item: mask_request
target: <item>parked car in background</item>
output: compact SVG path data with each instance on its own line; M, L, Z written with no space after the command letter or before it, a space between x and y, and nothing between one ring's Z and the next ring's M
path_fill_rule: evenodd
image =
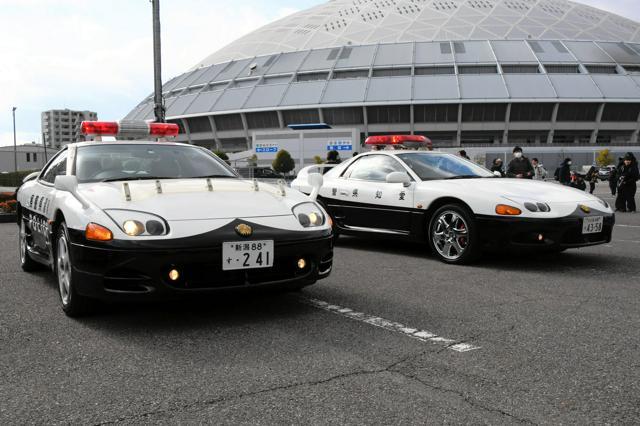
M603 181L608 181L612 170L616 167L611 165L611 166L600 167L598 171L598 178Z
M269 167L240 167L235 169L241 177L249 179L284 179L283 175L276 172Z

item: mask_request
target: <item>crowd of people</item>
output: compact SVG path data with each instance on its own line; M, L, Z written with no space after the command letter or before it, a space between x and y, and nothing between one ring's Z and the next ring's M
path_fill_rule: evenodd
M624 156L620 158L617 166L610 171L609 184L612 195L616 195L615 210L619 212L636 212L636 206L635 197L637 189L637 182L640 178L638 162L633 153L629 152ZM546 180L548 173L536 157L530 160L523 155L522 148L516 146L513 150L513 158L509 163L505 171L502 158L494 158L490 171L503 177L539 180ZM583 191L587 191L587 183L589 187L589 191L592 195L598 181L598 168L593 165L585 175L571 170L572 162L571 158L566 158L555 171L554 179L563 185L569 186ZM460 151L460 156L467 158L465 151Z

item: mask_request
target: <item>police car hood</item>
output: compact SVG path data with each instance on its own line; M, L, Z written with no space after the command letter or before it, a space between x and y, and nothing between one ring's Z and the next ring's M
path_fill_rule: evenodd
M593 201L595 197L583 191L554 183L522 179L484 178L464 179L433 181L425 181L421 185L426 190L434 184L453 193L463 192L467 194L474 194L484 196L488 198L497 197L518 200L526 199L532 201L550 203L577 203Z
M286 197L282 196L278 187L259 183L257 191L252 181L236 179L211 179L212 189L210 191L206 179L184 179L180 180L160 180L160 190L154 180L125 182L131 200L127 201L127 190L123 182L96 183L79 185L79 193L102 209L125 209L156 214L169 221L178 220L225 219L292 215L292 209L295 205L308 200L305 196L286 187Z

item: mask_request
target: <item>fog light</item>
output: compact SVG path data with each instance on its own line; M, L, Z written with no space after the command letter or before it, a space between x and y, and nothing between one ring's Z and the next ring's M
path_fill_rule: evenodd
M170 280L175 281L176 281L180 278L180 274L178 270L174 269L170 270L168 275Z
M540 241L544 241L544 236L543 234L539 234L538 236L538 240Z
M306 265L306 260L302 258L300 259L299 259L297 264L299 269L305 269Z

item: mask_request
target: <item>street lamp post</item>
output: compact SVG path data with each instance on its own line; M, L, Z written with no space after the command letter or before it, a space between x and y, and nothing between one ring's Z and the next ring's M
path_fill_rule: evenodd
M16 179L17 177L18 166L17 159L17 148L16 133L16 129L15 112L17 108L18 107L13 107L12 109L13 121L13 129L14 149L14 170L16 173Z

